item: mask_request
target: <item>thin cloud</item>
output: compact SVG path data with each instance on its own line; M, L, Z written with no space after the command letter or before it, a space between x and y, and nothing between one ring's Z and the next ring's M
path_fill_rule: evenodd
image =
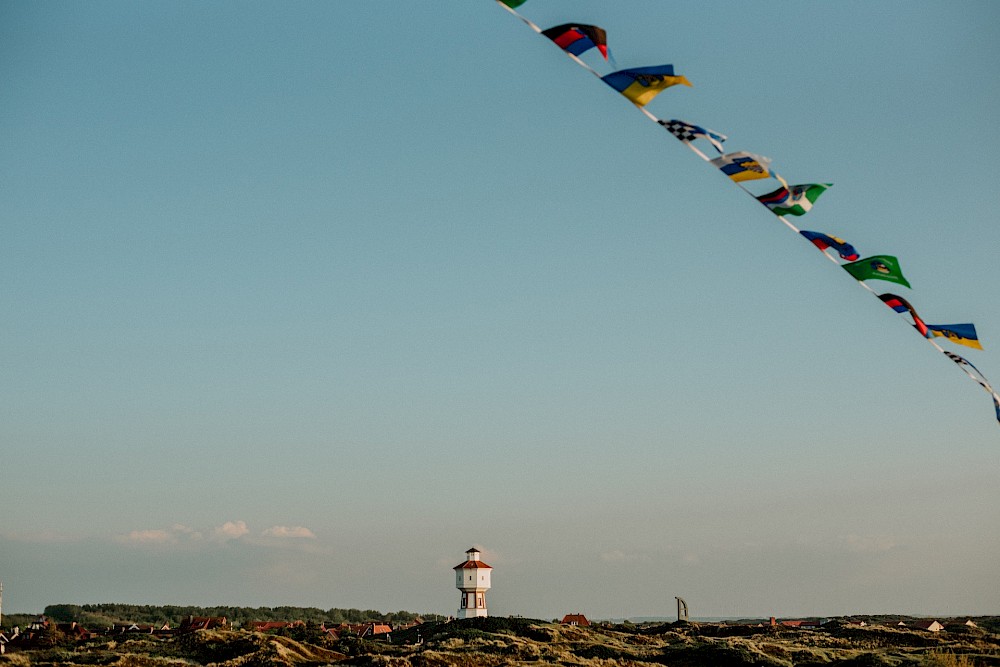
M273 526L262 531L262 536L283 539L316 539L316 535L308 528L301 526Z
M194 541L204 538L202 532L196 530L181 524L175 524L171 527L171 531L178 535Z
M116 541L126 544L139 545L169 545L202 540L202 533L189 527L179 524L174 524L168 528L156 529L139 529L131 531L127 534L116 536Z
M163 529L149 529L147 530L134 530L127 534L119 537L119 541L126 543L142 545L149 544L167 544L177 542L176 537L170 531Z
M299 525L275 525L265 529L254 536L245 520L226 521L222 524L206 530L201 530L177 523L167 528L137 529L115 537L118 543L139 546L174 546L190 548L200 544L205 547L238 541L246 544L262 546L277 546L281 543L289 544L297 542L317 540L317 536L310 528Z
M239 520L237 521L227 521L224 524L213 529L212 534L214 539L221 541L228 541L238 539L250 532L245 521Z
M204 542L206 532L178 523L166 528L137 529L115 537L115 541L124 544L139 546L153 546L192 545ZM212 542L226 542L237 539L249 533L249 529L244 521L229 521L210 530L208 534Z

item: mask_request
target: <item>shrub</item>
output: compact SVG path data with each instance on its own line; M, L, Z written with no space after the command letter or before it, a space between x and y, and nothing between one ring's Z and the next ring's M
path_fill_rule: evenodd
M928 667L976 667L976 664L969 655L957 654L950 652L937 652L928 655L925 659L924 664Z
M607 660L615 660L621 658L627 658L631 657L612 647L601 644L595 644L587 647L574 650L573 653L581 658L588 659L592 659L597 658Z

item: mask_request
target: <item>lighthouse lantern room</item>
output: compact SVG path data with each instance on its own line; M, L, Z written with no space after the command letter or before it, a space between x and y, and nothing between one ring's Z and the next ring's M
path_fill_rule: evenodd
M459 619L465 618L484 617L488 616L486 604L486 592L491 586L491 572L493 568L480 560L481 551L474 547L466 551L466 561L454 567L456 575L456 586L461 592L461 600L457 615Z

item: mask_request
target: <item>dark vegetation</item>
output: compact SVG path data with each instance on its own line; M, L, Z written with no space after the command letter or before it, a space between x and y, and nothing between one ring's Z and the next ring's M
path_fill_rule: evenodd
M1000 667L1000 618L974 618L978 628L945 622L950 629L936 633L887 625L860 626L839 618L815 630L754 624L671 623L640 626L629 624L576 627L530 619L494 617L447 622L427 622L381 636L360 638L344 631L339 637L322 634L316 622L270 634L236 630L204 630L162 637L150 635L98 637L81 642L56 641L28 649L9 650L0 660L0 666L88 665L114 667L172 667L193 666L238 667L347 665L361 667L483 667L552 665L606 667L744 667ZM183 608L195 615L207 615L206 610Z
M25 627L31 622L37 618L38 614L13 614L3 613L1 629L9 629L15 627Z
M433 614L421 616L414 613L403 611L384 613L374 610L343 609L335 608L327 610L289 606L252 608L246 607L219 607L163 606L116 604L57 604L46 606L44 615L61 623L76 622L92 630L124 623L179 626L184 619L190 617L225 616L230 624L238 627L253 621L280 621L297 620L318 625L375 621L392 624L409 622L419 618L435 620L443 617Z

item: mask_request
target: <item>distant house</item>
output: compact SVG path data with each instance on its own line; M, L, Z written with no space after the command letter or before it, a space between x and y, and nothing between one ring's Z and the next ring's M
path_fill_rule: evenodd
M371 637L377 635L387 635L393 631L390 625L383 623L378 623L372 622L364 624L364 627L357 633L359 637Z
M24 631L17 636L17 643L27 646L32 645L44 635L46 631L50 626L50 622L48 618L42 615L28 624ZM14 640L14 637L10 637L9 640Z
M47 628L49 624L49 620L43 615L35 620L28 624L27 628L27 632L42 632Z
M560 622L561 624L565 625L586 627L591 625L590 621L583 614L577 613L575 614L566 614Z
M165 623L161 625L126 623L119 624L115 623L108 633L112 635L133 634L150 634L161 635L167 633L170 629L169 623Z
M305 627L305 623L302 621L253 621L249 623L248 629L255 632L270 632L286 628L297 627Z
M83 641L89 639L94 635L84 627L76 622L69 623L60 623L56 624L56 630L77 641Z
M415 618L415 619L405 623L399 623L395 625L394 630L404 630L412 628L417 626L423 624L423 619L419 617Z
M919 620L911 623L910 627L921 630L932 632L939 632L944 629L944 626L939 622L935 620Z
M0 633L0 648L1 648L9 644L16 643L23 639L19 626L16 626L7 633Z
M821 625L820 621L816 620L785 620L780 622L780 626L802 629L812 629L819 628Z
M387 635L392 632L392 628L387 624L379 622L367 622L355 624L342 623L334 628L324 628L324 631L329 633L332 629L338 635L346 632L361 637L372 637L378 635Z
M179 632L192 632L197 630L222 629L226 629L230 626L226 617L198 617L190 616L182 622L178 629Z

